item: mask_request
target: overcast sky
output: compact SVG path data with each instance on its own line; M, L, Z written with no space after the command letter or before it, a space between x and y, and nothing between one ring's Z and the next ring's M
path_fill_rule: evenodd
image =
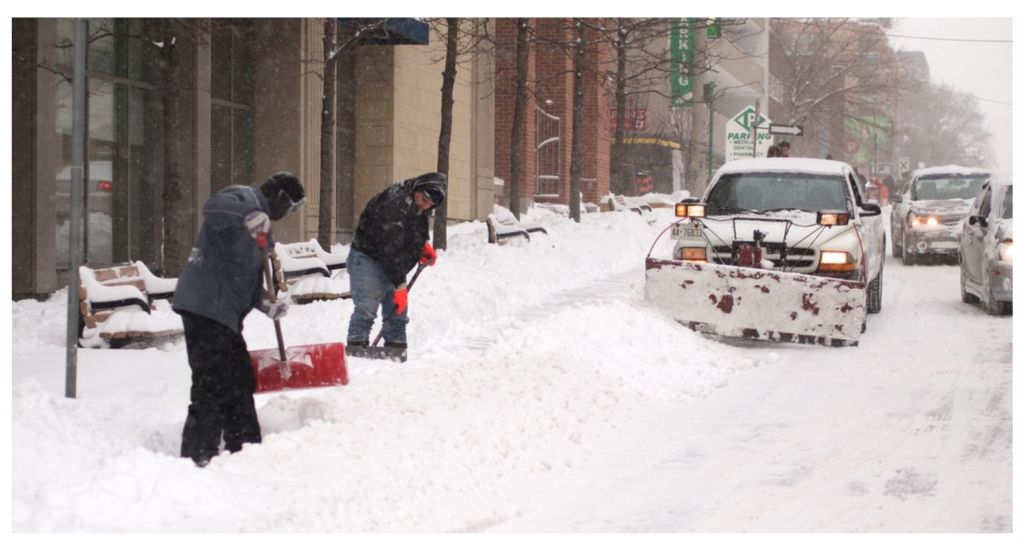
M1012 173L1013 67L1013 20L1009 18L911 18L897 19L894 28L888 32L896 49L924 52L929 65L932 82L943 82L956 89L977 96L980 109L986 116L986 124L993 136L992 148L997 172Z

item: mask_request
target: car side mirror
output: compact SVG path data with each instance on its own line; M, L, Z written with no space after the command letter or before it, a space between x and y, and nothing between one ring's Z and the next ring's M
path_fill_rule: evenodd
M986 216L977 216L977 223L984 229L988 228L988 221Z
M978 217L974 215L972 215L968 217L967 222L969 225L974 225L977 223Z
M881 207L875 203L863 203L861 206L862 211L860 215L863 217L876 216L882 213Z

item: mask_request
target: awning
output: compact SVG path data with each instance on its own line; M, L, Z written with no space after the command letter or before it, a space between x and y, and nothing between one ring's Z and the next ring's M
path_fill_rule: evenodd
M415 18L339 18L339 22L344 28L351 27L362 32L358 43L372 45L427 45L429 41L429 25L427 19Z

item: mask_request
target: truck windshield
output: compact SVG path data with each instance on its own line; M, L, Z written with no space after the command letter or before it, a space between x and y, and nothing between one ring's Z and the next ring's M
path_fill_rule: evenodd
M787 172L746 172L725 174L719 178L707 197L707 215L725 215L747 210L756 211L785 210L794 209L814 212L828 210L849 211L844 177L840 175Z

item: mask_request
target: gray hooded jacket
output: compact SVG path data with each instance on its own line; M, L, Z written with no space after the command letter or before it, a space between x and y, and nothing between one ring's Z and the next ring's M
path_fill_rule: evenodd
M172 307L177 312L187 311L219 322L239 333L245 316L266 297L262 275L261 250L245 225L245 218L248 213L258 210L270 215L269 205L260 190L251 186L234 185L224 189L208 199L203 208L204 221L186 266L179 277ZM269 232L268 247L270 252L274 243Z

